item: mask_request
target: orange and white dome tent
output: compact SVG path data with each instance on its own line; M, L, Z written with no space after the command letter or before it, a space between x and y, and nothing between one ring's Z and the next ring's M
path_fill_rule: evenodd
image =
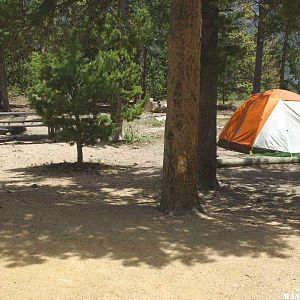
M283 152L291 154L300 153L300 95L284 90L278 89L274 89L268 91L250 96L234 113L223 129L219 137L219 145L230 148L237 149L248 152L252 150L262 150Z

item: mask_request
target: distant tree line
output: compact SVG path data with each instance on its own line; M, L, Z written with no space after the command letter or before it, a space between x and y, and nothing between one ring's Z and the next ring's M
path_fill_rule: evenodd
M166 99L167 61L167 36L170 24L170 1L156 0L151 1L143 0L66 1L36 0L27 1L15 0L0 0L0 102L3 110L9 110L8 94L13 95L25 94L32 81L30 70L31 54L45 50L66 41L64 37L69 36L72 31L88 49L89 56L99 48L99 34L105 29L108 12L114 17L115 26L120 30L122 37L119 42L128 50L135 51L135 62L141 67L139 83L142 89L141 97L147 95L157 100ZM299 0L221 0L210 2L217 6L218 14L216 21L218 25L218 39L216 64L218 68L218 101L224 102L244 99L250 93L277 87L286 88L296 92L300 91L299 79L300 75L299 58L300 41L299 32Z

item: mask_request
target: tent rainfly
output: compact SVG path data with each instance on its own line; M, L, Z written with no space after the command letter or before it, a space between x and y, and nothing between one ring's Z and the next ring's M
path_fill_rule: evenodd
M239 150L248 153L252 151L263 152L271 151L272 152L282 152L290 155L300 153L300 95L284 90L274 89L261 93L255 94L249 97L234 113L223 129L219 137L219 145L231 149Z

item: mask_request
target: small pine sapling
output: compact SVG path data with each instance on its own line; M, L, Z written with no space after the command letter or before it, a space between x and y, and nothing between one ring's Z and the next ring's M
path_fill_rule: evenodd
M138 84L139 68L125 49L101 51L92 59L84 55L78 48L76 43L72 43L67 48L66 46L41 54L34 54L31 61L32 79L32 85L29 91L29 99L31 105L43 119L45 124L54 130L55 137L63 141L77 145L77 161L80 165L83 161L82 147L86 145L93 145L99 140L108 140L114 128L110 115L103 113L103 104L113 105L116 97L121 96L129 101L123 107L125 115L130 105L129 100L140 94L141 90Z

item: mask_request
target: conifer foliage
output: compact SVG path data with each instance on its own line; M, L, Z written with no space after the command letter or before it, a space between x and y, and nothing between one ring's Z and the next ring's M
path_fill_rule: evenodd
M57 139L68 142L77 144L77 163L83 163L82 147L86 145L93 145L99 140L108 140L114 128L109 115L104 113L104 107L111 105L116 96L121 96L128 101L124 105L123 111L127 113L130 108L130 100L140 94L141 90L137 84L139 76L139 67L133 60L132 56L124 49L101 51L92 59L88 58L79 48L76 40L68 45L42 54L34 54L32 60L33 84L29 91L31 105L44 120L49 127L54 129L54 134Z

